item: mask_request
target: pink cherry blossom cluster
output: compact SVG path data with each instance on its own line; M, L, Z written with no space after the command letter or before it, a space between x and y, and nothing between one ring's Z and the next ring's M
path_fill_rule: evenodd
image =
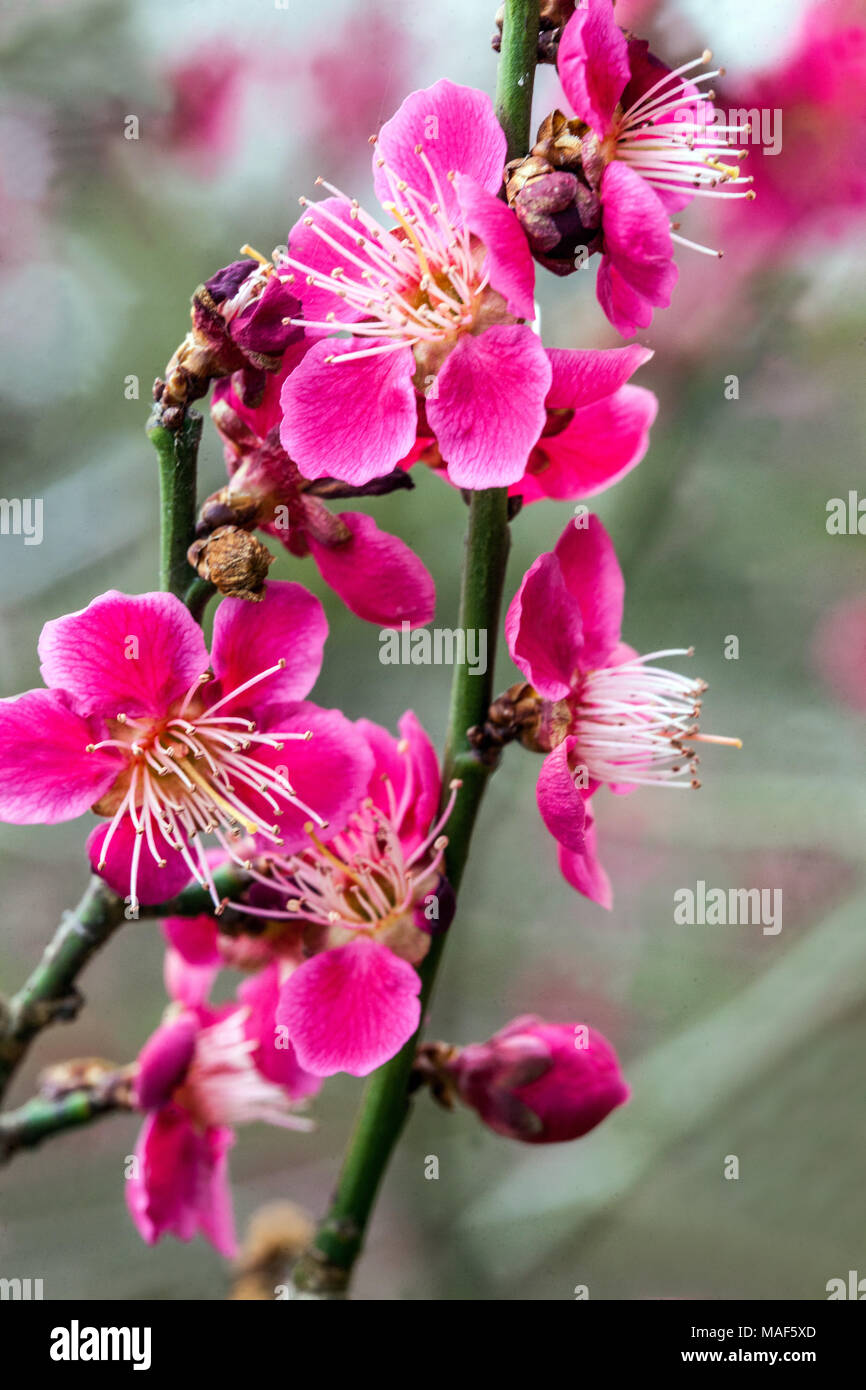
M391 731L310 702L329 631L322 603L298 583L267 581L260 601L223 596L216 610L210 651L193 613L173 593L102 594L85 609L47 623L38 644L44 686L0 703L0 817L16 824L53 824L93 812L102 819L87 841L91 865L135 916L199 884L210 906L193 917L166 912L168 1012L137 1061L134 1102L146 1117L126 1195L142 1237L205 1235L225 1255L235 1249L226 1160L236 1126L253 1120L303 1129L307 1105L327 1076L370 1074L412 1042L421 1022L419 967L456 912L445 854L461 781L444 786L433 743L411 711ZM196 293L193 335L175 357L162 405L179 414L215 380L211 413L225 449L229 483L202 507L201 539L225 524L274 536L299 560L311 555L323 579L355 616L381 626L428 624L436 607L433 580L411 548L359 511L331 511L326 502L407 487L425 466L462 491L502 488L524 503L586 499L615 484L645 456L658 402L631 379L653 354L639 344L581 352L546 348L534 325L535 266L546 258L503 193L507 141L485 93L444 80L409 95L373 142L374 212L321 178L325 196L302 205L285 247L226 266ZM551 551L534 559L509 604L505 627L509 653L525 680L492 705L488 724L470 732L480 759L514 740L543 755L536 800L568 884L608 909L613 890L597 853L592 800L600 789L698 786L696 743L736 743L698 732L703 681L668 667L691 649L640 654L622 640L625 585L611 540L599 520L578 507ZM611 0L588 0L564 26L558 57L586 231L599 258L598 299L613 327L629 337L669 302L676 275L672 222L696 195L747 197L749 186L717 125L705 133L709 54L672 71L618 26ZM628 1097L614 1051L600 1034L526 1016L441 1062L438 1079L497 1132L533 1143L571 1139L588 1131ZM209 1003L215 978L224 968L244 975L232 1003Z

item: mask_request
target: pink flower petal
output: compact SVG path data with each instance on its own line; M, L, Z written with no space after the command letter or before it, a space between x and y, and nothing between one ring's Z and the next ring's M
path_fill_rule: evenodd
M301 1065L313 1073L324 1077L343 1070L357 1076L366 1075L393 1057L415 1032L420 1020L420 979L413 967L382 945L368 940L359 940L314 956L292 974L284 986L276 1020L285 1023L295 1045Z
M16 824L50 824L77 818L92 806L108 790L125 764L112 750L85 751L96 738L87 722L70 710L64 692L37 689L0 703L0 765L4 771L0 781L0 820Z
M505 299L509 311L517 317L530 320L535 317L534 298L535 265L526 237L514 212L500 199L466 176L457 174L456 186L466 228L480 239L487 251L490 285Z
M546 400L547 422L523 478L511 486L511 493L521 495L525 505L545 498L566 499L590 496L611 485L639 462L646 452L658 402L652 392L624 385L635 370L653 355L651 351L636 344L627 347L600 351L548 351L554 377Z
M187 964L198 967L218 966L223 962L218 947L218 936L216 920L212 916L204 914L196 917L178 917L166 919L163 923L163 932L168 942Z
M373 158L374 186L383 207L395 202L395 180L404 180L429 201L440 203L449 219L459 223L460 211L457 195L447 176L451 171L467 175L489 192L496 194L501 186L506 155L506 141L488 94L443 79L426 89L413 92L403 102L393 117L382 126ZM436 175L435 185L416 148L420 144Z
M187 961L179 951L170 946L166 951L163 968L163 976L166 992L172 1000L190 1009L200 1010L207 1003L210 993L223 962L219 959L208 963L193 964Z
M572 755L578 755L577 740L569 735L544 759L537 783L536 792L538 808L546 827L560 845L573 852L582 852L584 845L584 829L586 817L586 799L576 784L569 761Z
M200 1159L199 1193L197 1202L199 1226L202 1234L225 1259L236 1259L237 1253L232 1197L228 1173L228 1154L235 1141L234 1132L228 1128L209 1128L201 1138L200 1147L204 1152Z
M230 713L247 708L259 719L268 711L302 699L312 688L320 672L328 626L321 602L301 584L273 580L266 585L262 602L252 603L236 598L224 598L215 615L212 649L213 669L220 682L220 699L284 659L286 665L220 708Z
M603 137L608 131L617 103L630 76L627 41L616 23L613 7L609 0L588 0L577 9L565 28L559 45L557 68L566 95L577 116L586 121L598 136Z
M610 538L598 517L591 515L585 528L568 523L556 546L555 553L560 563L565 584L579 606L583 621L584 641L582 663L583 669L591 669L605 664L619 642L624 602L624 579Z
M612 887L608 876L596 854L596 835L593 818L587 804L583 851L576 852L560 845L558 851L560 869L566 880L579 892L610 911L613 902Z
M229 1129L210 1129L198 1134L187 1114L176 1105L157 1110L146 1119L136 1147L137 1171L125 1184L127 1204L136 1228L148 1244L154 1244L166 1231L188 1242L200 1230L225 1258L233 1258L236 1249L226 1157L235 1137Z
M436 436L450 479L456 486L479 489L509 485L522 477L532 447L539 438L546 419L544 403L551 380L551 366L539 340L529 327L518 325L496 325L477 336L463 335L437 375L434 392L427 398L427 416Z
M135 1104L141 1110L153 1110L167 1103L173 1092L183 1081L193 1056L198 1030L198 1022L192 1014L183 1014L160 1026L146 1042L139 1055L135 1086Z
M629 68L629 81L621 96L622 103L624 110L628 110L645 94L654 88L654 95L663 96L669 91L677 95L682 88L682 78L677 78L663 85L659 85L665 74L671 72L670 68L652 53L646 40L631 38L627 41L627 49ZM667 122L667 116L662 118Z
M201 629L181 601L171 594L157 592L131 596L112 590L94 600L85 610L45 623L39 642L42 675L47 685L66 690L79 714L99 713L113 719L117 714L163 716L174 701L182 697L199 676L208 669L209 659Z
M283 421L280 432L281 444L306 478L314 479L330 475L359 486L391 471L409 451L415 441L417 419L416 396L412 381L416 362L408 346L345 363L326 359L374 347L385 340L355 339L348 341L329 338L315 344L284 383L281 396Z
M154 826L154 838L157 850L166 862L162 868L153 859L144 836L140 847L136 883L137 896L140 902L147 905L163 902L182 890L191 880L192 876L180 852L166 843L158 826ZM137 836L128 814L121 821L112 837L104 867L99 868L102 846L109 829L109 822L98 825L87 839L87 851L92 867L114 891L126 898L130 893L133 856Z
M548 467L534 477L530 474L526 481L534 484L543 495L558 499L587 498L607 489L622 478L643 459L649 446L649 433L658 410L658 401L653 392L640 387L626 385L613 395L599 402L576 410L570 423L561 433L543 441L540 447L548 457ZM520 493L523 484L516 484L512 490Z
M339 595L350 610L362 619L386 627L399 627L405 619L413 627L431 622L435 608L435 586L429 571L404 541L379 529L372 517L361 513L340 513L339 518L352 534L349 541L333 546L322 545L308 533L307 542L323 578Z
M547 408L552 410L577 409L591 405L614 394L627 383L637 370L654 356L653 350L638 344L629 345L612 349L575 351L554 349L548 351L552 369L552 380L546 403Z
M611 257L603 254L597 275L596 286L597 299L607 319L622 336L631 337L640 329L649 327L653 316L653 306L635 289L628 283Z
M276 1013L281 991L278 963L273 963L243 983L238 990L238 996L248 1013L245 1025L245 1036L258 1044L252 1058L261 1076L285 1089L291 1099L296 1100L317 1094L322 1084L321 1078L304 1071L300 1065L291 1038L285 1040L282 1027L277 1031Z
M672 257L673 249L666 211L653 189L636 171L618 160L607 166L602 180L601 195L603 214L604 254L597 281L597 297L611 323L626 337L650 324L654 307L668 307L678 273Z
M316 831L325 841L339 831L365 794L373 766L373 758L369 747L354 725L338 710L323 709L311 703L303 703L286 712L267 732L312 732L310 741L296 740L286 741L282 749L261 748L257 756L260 762L272 767L282 767L301 802L301 807L287 806L277 819L265 802L257 808L255 792L251 792L245 799L253 811L266 823L278 822L283 854L297 853L311 844L303 826L311 819L307 806L327 822L327 827ZM268 843L263 838L260 845L265 848Z
M569 694L582 661L583 645L583 627L580 608L566 586L559 561L553 553L548 552L538 557L526 573L506 615L505 630L507 643L513 660L528 680L545 699L562 700Z
M311 270L329 278L337 267L351 282L360 282L363 271L357 262L362 260L370 271L378 269L358 244L358 227L352 216L353 208L347 199L330 197L307 205L289 235L289 251L292 258ZM303 304L304 317L311 321L323 321L330 312L338 319L348 323L363 317L363 311L353 309L343 297L317 285L308 283L302 271L292 268L290 287ZM335 240L345 250L341 252L332 245ZM314 228L319 228L327 237L328 241ZM334 225L333 217L342 225Z
M400 740L395 739L386 729L365 719L358 720L356 726L365 738L374 756L375 762L367 794L386 815L391 816L391 803L388 791L389 783L396 805L395 824L405 853L410 853L427 835L439 806L441 782L437 753L429 737L412 711L407 711L398 722Z

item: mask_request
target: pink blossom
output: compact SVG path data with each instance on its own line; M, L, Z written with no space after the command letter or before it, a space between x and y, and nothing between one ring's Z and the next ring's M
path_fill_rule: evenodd
M866 597L858 595L839 602L824 614L815 635L812 652L814 667L824 681L841 701L860 713L866 712Z
M214 1008L203 1001L178 1005L141 1050L135 1085L135 1103L148 1114L135 1150L136 1166L126 1185L127 1206L141 1236L151 1245L167 1232L187 1242L199 1231L228 1259L236 1253L231 1196L228 1180L228 1155L237 1125L258 1121L293 1129L309 1129L311 1123L297 1115L298 1105L317 1091L322 1083L302 1070L289 1040L281 1039L273 1026L278 987L275 966L241 985L238 1003ZM179 990L181 995L198 992L194 981Z
M221 961L244 964L269 955L278 963L283 983L276 1021L286 1024L301 1066L321 1077L341 1071L363 1076L392 1057L416 1031L420 1020L420 980L415 968L429 951L431 935L447 929L454 911L454 895L441 871L446 839L441 832L453 806L457 783L441 816L438 812L442 785L434 747L411 711L399 721L399 739L364 719L355 726L370 750L374 766L368 783L344 829L325 846L312 824L307 825L308 849L292 855L266 853L251 863L252 887L233 908L262 924L262 936L224 938L214 918L165 924L171 941L190 967L213 971Z
M750 233L764 232L763 255L775 259L782 237L805 235L812 238L840 233L851 219L866 212L866 14L861 0L820 0L805 11L791 55L749 80L725 86L724 105L759 115L763 111L781 114L780 146L774 153L762 148L751 161L757 200L754 211L759 221Z
M513 1020L485 1043L463 1047L446 1067L462 1100L476 1110L485 1124L499 1134L528 1143L565 1142L585 1135L630 1096L613 1047L600 1033L581 1024L549 1023L531 1014Z
M578 351L550 349L547 353L552 373L551 385L545 400L545 422L541 435L529 454L524 475L509 487L510 494L522 497L525 505L546 498L562 500L594 496L620 480L643 459L649 444L649 433L659 406L654 392L628 383L634 372L654 355L650 350L634 344L624 348ZM422 411L419 436L410 456L402 462L404 466L420 461L437 470L445 468L435 440L426 428Z
M695 741L738 745L738 741L699 734L697 722L705 683L649 664L653 659L693 654L681 648L640 656L620 640L625 584L611 541L600 521L594 516L569 523L553 551L540 555L525 575L506 616L506 636L512 658L534 688L539 702L539 751L546 751L537 786L537 802L544 823L557 842L562 873L577 890L608 908L612 902L610 883L597 857L590 798L603 782L620 792L638 785L697 787L697 758L689 745Z
M582 142L582 169L600 198L603 245L597 285L598 298L610 322L626 337L651 324L654 307L667 307L677 276L672 242L693 246L670 231L670 214L682 210L697 193L710 197L747 197L736 161L746 153L729 151L729 137L740 131L709 123L711 93L699 85L718 75L719 70L685 78L712 58L709 53L672 71L653 56L645 42L626 36L617 25L611 0L589 0L572 15L559 45L558 71L567 99L587 129ZM729 162L719 160L723 151Z
M110 590L81 611L46 623L38 647L46 686L0 703L0 754L6 770L0 791L0 817L17 824L50 823L72 819L91 809L110 820L91 835L88 849L96 870L128 901L130 914L181 889L192 877L209 888L216 907L220 903L201 836L212 832L225 853L239 861L236 842L242 834L291 852L306 842L303 827L311 819L324 831L330 821L340 826L366 784L372 757L344 715L304 701L321 667L327 623L319 601L298 584L273 583L259 605L226 598L217 610L210 658L201 631L181 601L164 592L129 596Z
M237 134L243 82L249 74L250 60L229 42L222 41L197 49L190 58L170 66L165 75L172 101L166 132L166 139L171 149L203 167L201 172L213 175L231 153Z
M267 378L262 399L254 409L247 406L235 390L235 378L219 382L213 394L212 415L223 438L231 482L217 497L217 505L254 507L256 526L279 540L296 557L311 555L324 579L357 616L381 626L424 625L432 619L435 608L435 587L429 571L404 541L379 529L372 517L357 512L332 513L315 493L316 485L303 477L280 443L280 394L283 384L304 354L304 345L288 350L281 371ZM219 511L213 512L213 524L220 524Z
M418 46L403 18L372 0L365 0L363 8L349 13L338 28L331 24L321 30L321 42L315 47L305 47L299 75L309 86L309 97L303 101L307 143L336 157L345 157L346 131L368 133L378 129L395 93L408 88Z
M429 949L432 932L446 930L453 914L453 893L441 872L446 839L441 833L455 800L457 782L443 814L437 817L441 782L434 748L413 714L407 712L399 722L400 740L373 723L358 721L376 760L366 795L346 827L326 848L311 831L311 849L290 858L271 859L267 878L285 899L284 916L303 925L304 949L313 954L290 974L282 992L276 1019L286 1024L302 1065L315 1075L327 1076L339 1071L364 1076L391 1058L413 1036L420 1022L419 977L415 969Z
M468 489L510 484L519 478L545 422L544 402L551 382L551 366L537 336L523 320L533 318L534 267L528 244L515 216L496 195L501 186L507 145L488 96L444 80L410 95L380 132L373 156L374 184L390 225L383 225L323 179L331 196L313 205L302 199L304 212L290 235L288 263L295 275L289 282L303 303L305 329L319 338L283 386L282 444L306 478L332 475L358 485L391 471L414 448L420 400L452 482ZM348 339L321 338L337 330L351 334Z
M655 394L645 388L627 384L634 371L652 356L652 351L635 345L620 349L578 351L550 350L548 354L553 378L545 403L546 423L530 455L523 478L510 486L510 493L522 495L525 504L546 498L563 499L588 498L615 484L642 460L649 445L649 433L659 407Z

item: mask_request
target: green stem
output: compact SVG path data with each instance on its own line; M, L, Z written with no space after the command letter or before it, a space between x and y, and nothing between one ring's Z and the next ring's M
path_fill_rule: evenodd
M505 6L500 58L494 108L507 140L507 160L523 157L530 147L532 98L539 37L539 0L507 0Z
M201 625L209 601L217 592L216 587L208 581L197 577L189 586L184 596L184 603L196 621Z
M131 1109L130 1101L115 1092L102 1093L81 1088L58 1098L36 1096L20 1107L0 1116L0 1164L5 1163L19 1150L36 1146L46 1139L66 1130L87 1124L104 1115Z
M158 454L160 473L160 534L161 540L160 587L182 599L196 577L187 559L187 551L194 538L196 519L197 456L203 423L201 414L190 410L177 432L167 429L155 413L148 425L147 433Z
M172 899L151 906L141 905L139 911L140 918L167 917L190 917L213 913L214 906L210 891L196 883L192 883ZM219 899L237 898L249 880L230 863L213 871L213 882Z
M127 919L126 903L100 879L94 876L78 906L64 915L40 961L24 985L0 1011L0 1099L34 1038L47 1026L56 1022L74 1020L83 1001L76 988L76 979L92 958ZM172 899L139 909L139 917L195 916L214 911L210 893L195 883ZM245 881L228 865L214 873L214 882L220 897L237 897Z

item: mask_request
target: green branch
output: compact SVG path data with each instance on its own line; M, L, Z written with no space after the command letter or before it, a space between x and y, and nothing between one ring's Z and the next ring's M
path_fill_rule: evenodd
M128 1088L112 1088L104 1091L87 1088L77 1089L57 1098L36 1096L20 1107L0 1116L0 1164L7 1162L17 1151L35 1147L48 1138L70 1129L81 1127L104 1115L133 1109Z
M507 161L527 155L531 143L531 111L539 33L539 0L506 0L495 100L495 112L507 139Z
M187 551L194 538L196 521L197 458L203 423L201 414L190 410L177 431L166 429L155 410L148 425L147 433L157 452L160 472L160 588L183 599L196 577L187 559Z
M94 875L77 907L64 915L40 961L22 988L4 1005L0 1005L0 1099L33 1040L44 1028L54 1023L72 1021L77 1015L84 1000L76 988L77 977L94 956L127 918L125 901ZM192 884L171 900L138 909L141 917L195 916L214 911L210 893L197 884ZM230 865L214 873L214 883L221 898L237 897L245 882Z
M450 780L458 777L463 783L447 828L446 874L455 891L460 887L477 815L492 767L475 756L466 737L470 727L484 723L490 703L505 569L509 545L507 489L472 493L463 569L459 627L487 632L489 659L485 677L472 673L466 663L455 668L443 765L443 798L447 797ZM409 1111L408 1086L420 1031L368 1082L332 1203L310 1248L296 1265L292 1282L300 1297L342 1297L346 1291L384 1173ZM528 152L531 102L538 36L538 0L507 0L495 110L507 136L509 158ZM426 1014L446 940L445 934L434 938L421 969L421 1018Z
M210 600L217 592L216 587L208 581L197 577L190 584L184 596L185 605L198 623L202 623L207 606Z
M197 883L192 883L173 898L154 905L140 905L139 914L142 918L190 917L214 913L214 904L209 890ZM219 899L237 898L249 881L233 864L227 864L213 871L213 882Z

